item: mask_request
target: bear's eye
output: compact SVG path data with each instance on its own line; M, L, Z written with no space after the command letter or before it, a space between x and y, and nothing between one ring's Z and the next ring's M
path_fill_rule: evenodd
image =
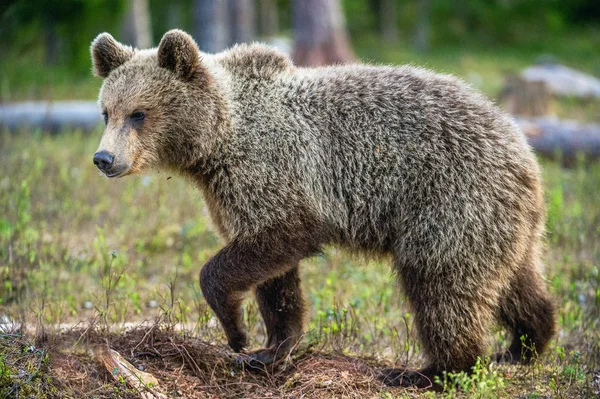
M145 117L145 113L143 112L135 112L131 114L130 117L133 121L139 122L143 121Z
M105 109L102 113L103 118L105 123L105 126L108 122L108 114L106 110Z

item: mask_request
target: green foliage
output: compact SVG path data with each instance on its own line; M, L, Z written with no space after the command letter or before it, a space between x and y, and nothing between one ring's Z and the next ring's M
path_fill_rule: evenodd
M471 398L497 398L499 393L505 387L505 380L499 371L495 368L489 365L489 360L482 360L478 358L477 362L470 373L465 372L455 373L446 373L443 378L437 377L435 382L443 386L445 396L449 399L455 397L459 392L467 395Z
M41 0L17 0L4 9L0 15L0 44L6 55L16 57L19 53L37 51L47 63L69 65L76 71L89 70L89 44L94 36L103 31L108 29L112 30L117 26L125 4L124 0L71 0L63 1Z
M415 62L420 57L433 58L433 66L446 70L465 60L445 59L449 49L455 57L457 50L474 49L505 53L510 49L509 56L520 65L526 65L540 55L549 54L561 61L600 74L600 66L594 56L600 43L598 31L599 3L593 0L571 0L567 6L563 0L430 0L429 14L430 54L414 54L413 43L415 29L420 20L418 13L418 0L396 2L396 19L400 34L400 43L381 44L379 38L381 14L380 0L342 0L346 22L355 48L364 58L396 62L396 54L403 53L403 62ZM95 98L99 84L90 77L89 43L98 33L109 30L117 39L121 39L126 0L15 0L0 8L0 100L30 99ZM193 8L196 3L191 0L179 0L169 1L149 0L154 45L166 30L176 27L193 32ZM277 0L281 32L289 36L292 26L290 0ZM509 66L515 62L502 62Z
M574 385L578 385L584 382L586 378L586 367L583 363L582 353L578 351L571 351L567 353L564 347L558 345L555 349L555 361L551 376L549 380L549 385L555 397L569 397L570 391Z
M438 48L450 45L465 45L466 43L483 45L520 46L525 43L539 44L563 34L583 21L592 22L600 16L600 8L594 0L575 0L567 4L560 0L455 0L427 0L428 17L431 35L432 48ZM349 30L354 38L369 33L376 33L381 19L380 0L344 0L343 3ZM419 5L420 0L396 2L396 19L403 41L411 42L419 20Z

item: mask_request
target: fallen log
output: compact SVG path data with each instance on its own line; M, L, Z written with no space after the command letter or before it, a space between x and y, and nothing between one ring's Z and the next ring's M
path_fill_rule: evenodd
M0 105L0 129L3 130L15 131L23 128L38 129L53 133L57 133L66 129L71 129L87 131L93 130L102 123L101 113L96 102L90 101L64 101L58 102L36 101Z
M529 143L540 156L553 159L559 159L566 163L570 163L576 160L577 156L583 156L587 159L596 159L600 157L600 125L590 124L583 124L576 121L566 120L562 120L552 117L546 117L526 118L516 117L515 119L518 124L527 137Z
M551 93L560 96L575 97L585 99L600 98L600 80L596 77L562 65L551 62L531 66L521 72L520 77L527 82L543 82Z
M524 117L514 116L517 122L526 135L533 148L543 157L552 158L559 156L566 162L572 161L580 154L590 159L600 158L600 125L584 124L574 121L562 120L552 117ZM39 129L56 133L68 129L78 129L86 131L94 130L103 122L96 102L74 101L68 102L31 102L0 105L0 130L6 129L14 131L24 128Z

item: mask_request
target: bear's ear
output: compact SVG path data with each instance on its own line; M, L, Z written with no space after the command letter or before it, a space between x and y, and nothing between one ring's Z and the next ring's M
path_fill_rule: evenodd
M110 72L132 58L134 51L131 47L122 44L118 42L108 33L100 33L94 40L91 45L91 51L94 71L95 75L104 78L108 76Z
M201 73L200 56L199 48L191 36L181 30L175 29L167 32L163 37L160 42L158 50L158 63L160 67L170 70L183 80L188 81L194 80Z

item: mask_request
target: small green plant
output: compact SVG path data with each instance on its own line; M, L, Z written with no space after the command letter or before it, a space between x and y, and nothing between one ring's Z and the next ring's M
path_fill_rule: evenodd
M435 379L436 384L442 385L444 389L444 393L448 399L455 397L459 392L468 394L470 398L494 398L498 396L498 392L505 386L505 380L501 373L489 366L489 359L483 360L479 357L475 366L473 366L471 373L464 372L456 373L445 373L443 378L437 377Z
M560 398L565 397L569 397L569 391L573 388L578 389L576 388L585 382L586 375L585 372L585 367L582 363L582 353L579 351L571 351L567 354L564 347L558 345L555 350L555 365L553 374L550 379L550 386L555 396Z
M117 311L112 300L117 287L124 275L126 270L126 265L118 269L115 264L115 260L118 255L116 251L109 251L106 256L102 256L102 263L98 268L98 274L103 290L103 295L101 299L101 304L96 309L103 323L104 332L109 332L111 305L116 312ZM103 236L99 236L96 246L99 249L104 247L104 243Z

